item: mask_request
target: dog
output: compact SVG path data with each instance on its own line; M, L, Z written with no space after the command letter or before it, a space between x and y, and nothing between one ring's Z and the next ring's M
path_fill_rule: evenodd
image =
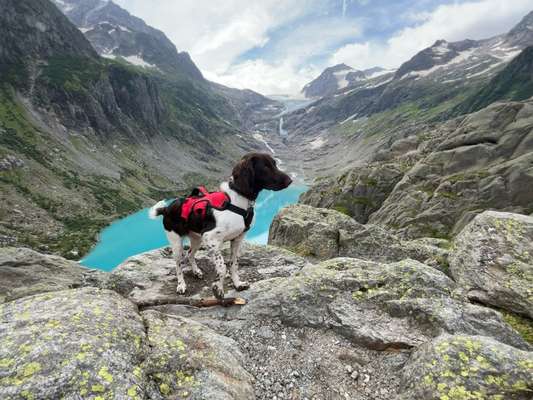
M167 206L164 200L156 204L149 210L150 217L154 219L161 215L168 240L172 248L176 264L177 286L176 290L179 296L185 294L187 288L183 275L183 269L188 261L191 266L193 275L199 279L203 278L203 273L197 265L194 257L202 242L207 249L209 257L215 264L216 274L216 280L211 287L216 298L224 299L224 279L226 275L226 266L221 251L221 245L226 241L231 241L231 259L230 272L233 285L236 290L241 291L249 288L249 284L239 279L238 262L240 248L250 224L247 215L253 215L253 207L259 194L263 189L277 191L287 188L292 183L292 179L277 167L276 162L270 155L261 153L248 153L234 167L229 182L223 182L220 186L221 191L226 193L233 209L208 209L207 213L201 221L189 220L182 219L181 207L182 203L176 201ZM190 240L190 251L184 256L183 240L186 235ZM241 211L246 210L246 214Z

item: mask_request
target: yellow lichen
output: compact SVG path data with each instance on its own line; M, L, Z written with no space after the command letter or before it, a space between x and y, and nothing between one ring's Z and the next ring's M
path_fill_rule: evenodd
M41 370L41 364L37 362L31 362L24 367L22 375L25 377L29 377L33 375Z
M111 383L113 382L113 378L111 374L108 372L108 368L106 367L102 367L99 372L98 375L106 381L106 382Z

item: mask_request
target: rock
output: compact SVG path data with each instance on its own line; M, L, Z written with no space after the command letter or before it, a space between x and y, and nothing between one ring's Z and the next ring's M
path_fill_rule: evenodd
M450 272L471 299L533 318L533 218L525 215L488 211L479 215L455 238L450 258Z
M6 171L14 169L23 167L25 165L24 161L12 155L8 155L0 159L0 171Z
M244 357L233 340L217 334L203 325L181 317L167 315L151 310L142 313L148 331L148 346L152 349L142 364L142 368L153 383L152 387L148 390L149 398L160 398L215 399L237 399L247 400L255 398L253 390L253 378L244 368Z
M163 249L144 253L130 258L116 268L110 275L107 287L117 291L137 304L145 305L158 303L176 299L176 287L175 262L170 253ZM258 246L244 243L239 261L241 278L250 282L272 277L287 276L299 270L310 262L286 250L267 246ZM212 297L212 291L208 287L210 282L214 281L216 275L213 263L201 249L197 254L197 263L204 273L204 278L200 280L187 273L185 277L188 288L187 296L201 296ZM224 254L227 261L229 257L229 249L225 249ZM226 285L227 289L231 288L231 283L228 278Z
M44 393L47 398L132 398L168 399L179 397L194 399L216 398L221 399L254 399L251 376L245 371L243 357L234 342L193 321L179 317L167 316L155 311L146 311L140 316L136 306L113 291L94 288L81 288L31 296L0 305L0 399L36 398Z
M446 264L447 250L440 247L434 246L430 241L403 241L395 235L378 226L368 224L362 225L350 217L334 210L319 208L299 204L287 207L281 210L272 223L269 234L269 244L286 248L306 256L312 256L322 260L337 257L351 257L382 262L397 261L407 258L415 259L437 265Z
M278 319L291 326L333 329L357 345L379 350L415 347L443 333L453 333L482 334L520 348L530 348L521 336L506 324L498 312L469 303L456 293L457 288L454 282L440 271L412 260L389 264L382 264L347 258L338 258L303 268L300 272L290 278L279 278L258 282L247 292L242 293L250 302L241 309L227 311L224 318L234 318L238 320L263 318Z
M402 177L404 172L398 163L385 164L381 163L375 163L366 166L353 169L337 177L325 178L316 181L310 189L301 196L300 203L322 208L330 208L344 213L352 217L359 223L366 223L370 215L378 209L393 189L395 185Z
M452 336L445 335L437 338L433 341L423 345L414 352L405 368L403 369L399 400L485 399L530 399L533 391L533 353L519 350L513 347L506 345L487 337L458 335Z
M379 209L370 216L369 223L396 230L404 237L413 238L427 236L450 238L460 231L474 216L488 209L528 214L532 212L533 193L530 189L533 185L533 101L520 103L511 102L494 104L480 111L446 123L438 128L438 133L425 142L419 149L423 156L406 172Z
M64 289L75 288L83 286L101 286L107 275L99 271L87 269L76 263L57 256L41 254L29 249L8 247L0 249L0 303L39 293L59 291Z
M139 393L143 386L142 377L136 373L142 361L144 326L135 306L114 292L92 288L83 288L36 295L0 305L0 399L39 398L88 398L126 398L125 393Z

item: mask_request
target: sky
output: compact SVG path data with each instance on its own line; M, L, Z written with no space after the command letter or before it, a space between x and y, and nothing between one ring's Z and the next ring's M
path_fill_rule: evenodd
M519 22L521 18L533 9L533 0L217 0L113 0L129 11L165 33L180 51L188 51L206 78L235 88L248 88L266 95L279 94L298 96L303 86L316 77L327 67L342 63L357 69L364 69L373 67L396 68L420 51L440 39L451 41L467 39L482 39L506 32Z

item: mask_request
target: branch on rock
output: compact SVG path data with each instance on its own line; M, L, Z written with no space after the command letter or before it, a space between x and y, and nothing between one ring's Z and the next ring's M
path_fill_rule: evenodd
M180 298L169 296L168 297L151 300L140 301L136 303L139 308L142 309L155 306L168 305L184 305L201 308L219 306L228 307L236 305L244 305L247 303L245 299L239 298L228 298L220 299L214 298L200 299Z

